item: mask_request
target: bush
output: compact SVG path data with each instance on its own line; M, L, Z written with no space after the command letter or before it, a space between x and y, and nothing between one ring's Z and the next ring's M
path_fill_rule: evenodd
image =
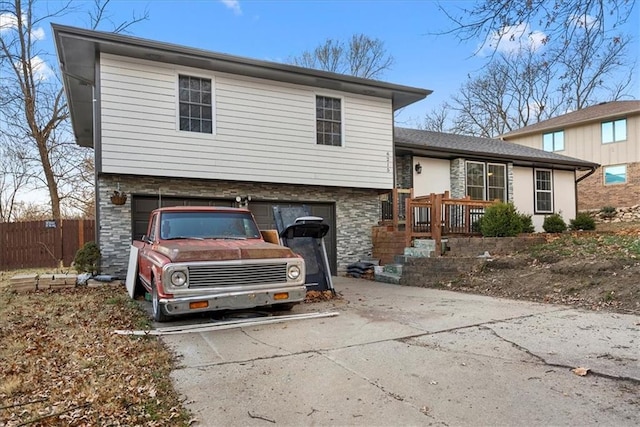
M543 223L543 229L548 233L560 233L564 232L567 228L566 224L562 217L558 213L554 213L554 214L546 216Z
M575 219L570 220L570 228L573 230L595 230L596 226L595 221L589 214L583 212L577 214Z
M522 214L523 213L519 214L520 219L522 228L521 232L524 233L532 233L535 231L535 227L533 226L532 219L532 215Z
M605 206L601 208L600 212L600 216L603 218L607 219L612 218L616 216L616 208L612 206Z
M75 253L74 263L75 269L80 273L97 273L98 269L98 264L101 254L96 242L88 242L83 245L84 246Z
M502 202L493 204L486 208L484 215L479 223L482 235L486 237L495 237L516 236L523 231L523 225L522 214L519 214L512 203L505 203Z

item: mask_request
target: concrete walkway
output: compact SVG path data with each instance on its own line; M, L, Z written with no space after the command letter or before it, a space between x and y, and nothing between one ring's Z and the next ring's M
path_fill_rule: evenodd
M546 305L428 289L382 284L362 280L337 278L334 283L343 300L297 306L292 313L333 310L341 314L336 317L162 337L179 356L181 367L171 375L177 390L185 396L185 406L194 413L199 425L357 425L368 426L425 425L640 425L640 316L582 311L562 306ZM570 371L576 367L590 368L588 376L578 376Z

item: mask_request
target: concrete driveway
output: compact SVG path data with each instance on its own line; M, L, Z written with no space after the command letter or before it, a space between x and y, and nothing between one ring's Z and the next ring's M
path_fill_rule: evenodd
M530 303L429 289L398 286L337 277L335 285L343 300L297 306L293 312L339 311L335 317L161 337L179 355L181 367L171 374L177 390L185 396L185 406L194 413L198 425L362 425L370 426L413 425L640 425L640 316L582 311L567 307ZM587 376L578 376L570 371L577 366L591 369Z

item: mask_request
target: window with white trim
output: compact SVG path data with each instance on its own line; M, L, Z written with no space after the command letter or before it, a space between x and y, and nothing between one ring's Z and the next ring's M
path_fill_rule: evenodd
M342 146L342 103L340 98L336 98L325 96L316 96L316 112L317 134L317 144L321 145Z
M466 161L466 195L475 200L497 200L506 201L507 197L507 184L506 165L502 164L488 163L473 161Z
M213 134L213 103L212 84L211 79L197 77L185 75L179 75L178 79L179 103L179 130L186 131Z
M622 141L625 141L627 138L627 123L626 119L619 119L614 121L602 122L601 127L602 143L604 144Z
M564 130L559 131L551 132L543 134L543 150L549 152L560 151L564 150Z
M613 165L603 167L604 181L604 185L623 184L627 182L627 170L626 165Z
M553 189L552 170L536 169L535 172L535 213L553 213Z

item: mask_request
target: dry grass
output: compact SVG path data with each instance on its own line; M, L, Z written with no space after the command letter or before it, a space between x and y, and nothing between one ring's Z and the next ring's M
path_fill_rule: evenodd
M0 425L14 426L24 423L34 425L188 425L189 415L182 407L170 381L169 375L174 363L172 356L155 337L132 338L113 334L114 329L140 329L149 327L149 320L136 303L131 301L122 287L107 286L100 288L79 287L72 289L21 294L11 293L7 288L8 279L15 274L24 274L32 271L3 272L0 278L0 397Z

